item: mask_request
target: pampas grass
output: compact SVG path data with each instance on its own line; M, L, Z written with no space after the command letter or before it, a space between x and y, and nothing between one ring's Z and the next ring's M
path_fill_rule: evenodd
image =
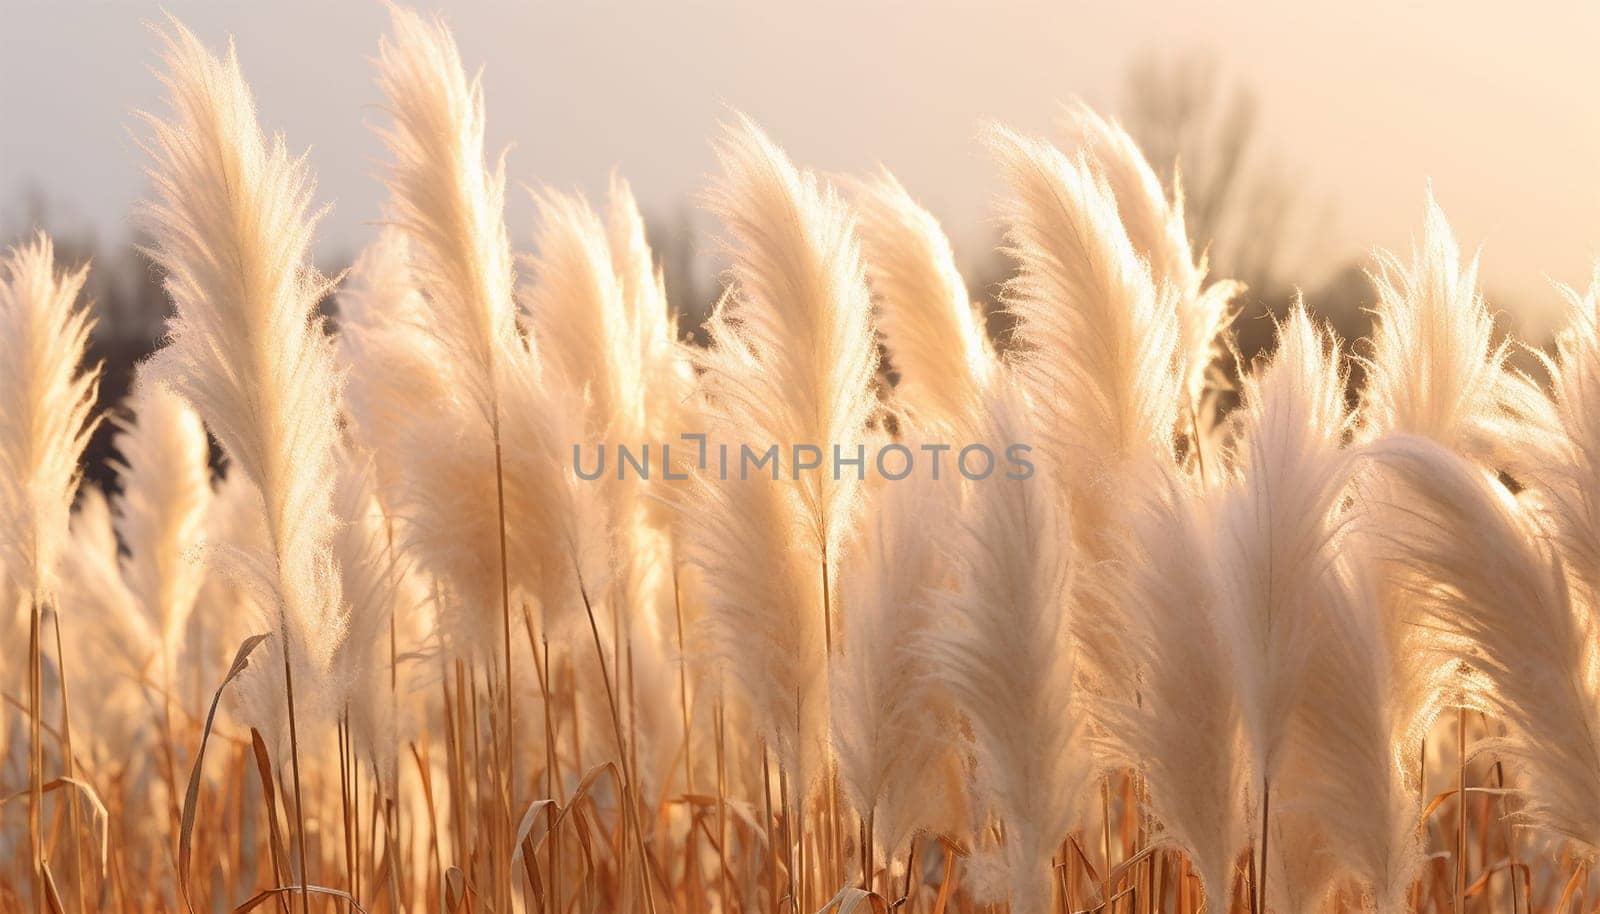
M603 200L541 187L526 244L507 231L509 164L488 157L484 97L444 23L395 6L377 57L387 200L354 267L330 281L310 265L315 222L308 165L262 131L239 65L172 23L164 45L169 111L149 119L151 249L174 307L166 342L113 411L116 480L110 492L78 485L96 394L82 269L62 271L46 238L23 242L0 269L0 909L150 911L728 912L1528 914L1592 908L1600 830L1597 656L1600 293L1566 292L1572 320L1525 376L1437 206L1431 203L1410 259L1379 255L1374 339L1339 342L1299 304L1278 318L1275 350L1247 366L1224 358L1238 284L1212 275L1183 201L1119 124L1081 105L1068 110L1062 147L995 126L984 134L1004 182L998 210L1015 270L1002 289L1016 335L992 341L920 188L884 172L824 181L747 117L720 129L706 206L721 223L730 270L701 345L683 334L633 188L613 174Z
M1110 188L1086 157L1070 158L1049 144L996 128L989 138L1011 191L1005 202L1009 245L1020 269L1006 291L1007 304L1018 320L1019 375L1040 413L1038 428L1044 451L1063 467L1056 482L1063 487L1085 543L1094 544L1102 535L1101 526L1113 512L1109 505L1129 465L1170 455L1181 386L1177 366L1178 314L1129 239Z
M1100 702L1106 756L1125 766L1141 770L1149 783L1151 809L1165 827L1160 843L1181 849L1198 875L1198 889L1209 911L1228 908L1237 856L1249 840L1240 690L1232 678L1212 527L1216 496L1178 474L1166 474L1130 524L1135 571L1122 580L1113 598L1123 600L1134 623L1129 635L1141 673L1139 697ZM1190 887L1179 886L1186 898Z
M128 585L161 642L160 660L163 676L172 676L190 614L194 609L205 574L198 552L212 495L209 443L199 416L179 397L155 383L140 383L132 397L133 419L124 426L115 443L122 459L119 475L124 491L116 506L118 536L129 544Z
M48 604L55 605L58 560L67 540L69 508L80 477L79 459L95 427L90 415L99 372L82 368L89 327L88 313L75 305L87 271L57 272L50 240L44 235L6 254L0 287L0 435L0 518L6 532L0 535L0 561L7 587L29 606L28 695L30 758L28 764L28 848L33 897L40 898L50 877L41 830L45 755L43 743L42 619ZM67 778L76 775L64 678L60 679L61 698L60 761ZM62 657L59 609L55 617L58 674L67 661ZM75 793L71 813L76 833L78 811Z
M1181 180L1176 174L1169 194L1131 137L1119 124L1108 120L1081 103L1067 111L1068 135L1075 136L1105 181L1132 247L1149 265L1153 279L1165 286L1178 315L1179 331L1178 358L1187 411L1199 410L1210 378L1209 372L1221 349L1231 301L1244 292L1243 284L1229 280L1207 281L1208 263L1203 251L1197 257L1191 248L1184 217L1184 201Z
M5 518L1 555L8 584L41 601L54 597L57 561L67 538L69 509L79 480L79 458L96 424L90 417L98 373L83 366L90 325L89 312L77 304L87 270L58 271L51 241L43 235L6 253L0 290L0 319L3 323L3 405L0 409L0 480L0 505Z
M916 832L934 828L959 829L965 798L959 794L938 800L946 767L959 758L943 735L953 718L948 695L924 669L922 649L934 635L939 607L951 582L938 543L919 533L929 525L948 523L958 505L956 483L924 479L907 485L885 487L874 499L871 522L845 568L840 586L844 604L849 607L842 629L843 650L830 671L831 736L842 791L862 822L862 886L870 890L876 885L877 860L890 866Z
M301 788L294 676L299 670L303 705L325 704L332 698L325 680L343 632L342 601L330 547L335 521L331 506L338 378L334 370L332 345L311 315L326 286L308 262L314 224L304 163L289 156L280 138L269 143L256 123L253 102L234 57L213 57L188 30L176 25L168 43L165 83L173 107L169 120L151 119L152 178L159 192L145 214L155 240L153 253L167 272L166 287L175 305L166 345L151 364L152 378L186 399L214 433L237 468L261 493L269 542L266 552L238 556L272 596L270 624L282 669L281 690L287 701L288 750L294 782L302 910L309 910L305 809ZM277 680L274 667L264 681Z
M263 494L271 551L260 571L276 597L274 624L291 655L313 671L324 670L339 640L340 596L328 548L335 523L331 507L338 383L331 345L312 315L326 284L308 264L314 217L309 208L309 180L302 162L291 157L280 140L267 141L255 121L253 102L234 57L214 57L181 26L170 37L165 81L173 109L169 120L152 119L152 178L159 192L145 216L156 240L152 251L167 272L166 286L176 306L165 347L150 365L151 378L189 401L241 473Z
M717 149L725 172L709 206L725 220L735 255L734 290L708 322L713 342L702 358L701 392L719 443L750 446L766 442L813 446L827 462L830 447L850 455L863 440L874 404L871 382L876 367L867 291L849 212L835 191L799 169L751 122L742 121L725 132ZM736 482L702 474L705 521L695 520L688 544L714 592L707 602L711 632L745 683L763 731L803 797L821 770L826 726L825 655L833 642L831 594L842 543L855 512L858 485L853 475L774 473L775 480L758 471L758 478ZM752 636L769 642L765 651L744 651Z
M972 727L971 746L976 814L1004 824L986 894L991 901L1009 900L1016 912L1041 912L1052 908L1054 860L1092 783L1092 767L1074 681L1076 651L1071 637L1073 554L1063 509L1053 489L1016 479L997 478L979 485L975 515L964 522L961 536L948 545L959 577L956 588L940 606L946 622L931 638L928 652L939 682L951 692ZM1014 382L999 383L986 401L978 426L987 442L1026 440L1029 406ZM988 831L988 823L979 818L979 830Z
M1509 343L1495 340L1494 323L1477 288L1477 257L1463 264L1459 248L1444 215L1431 196L1427 199L1423 233L1408 264L1391 254L1381 254L1374 279L1378 296L1369 378L1364 391L1364 414L1372 434L1403 434L1427 436L1454 450L1478 451L1491 442L1499 410L1503 408L1503 367Z
M965 415L995 370L995 357L980 312L971 301L949 243L937 222L886 169L861 186L857 196L861 217L860 227L865 263L877 305L876 322L899 378L894 397L916 420L952 423Z

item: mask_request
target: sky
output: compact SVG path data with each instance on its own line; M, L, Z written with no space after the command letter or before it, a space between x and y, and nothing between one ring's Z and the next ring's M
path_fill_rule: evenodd
M989 120L1048 135L1066 101L1082 99L1115 115L1130 68L1139 59L1212 54L1226 77L1258 94L1263 141L1295 177L1302 197L1332 213L1303 280L1384 247L1406 251L1420 227L1424 195L1430 184L1468 249L1481 248L1488 295L1527 310L1555 306L1550 280L1583 286L1600 251L1600 78L1600 4L1405 3L1358 0L1324 5L1231 0L1206 3L765 2L761 0L518 3L477 0L420 6L444 12L469 67L482 66L492 150L508 149L510 220L517 244L527 248L533 229L529 187L547 184L600 197L613 170L629 178L647 213L660 221L686 218L715 169L709 140L735 110L751 114L800 162L826 172L855 172L883 164L943 220L958 250L970 255L993 239L997 176L976 137ZM323 257L346 258L371 238L381 213L383 150L371 128L384 122L372 64L388 13L370 0L0 0L0 226L15 230L25 193L42 193L53 219L115 243L129 237L132 206L146 191L137 110L161 110L158 33L166 10L216 46L232 35L266 127L309 155L321 202L333 205L318 238Z

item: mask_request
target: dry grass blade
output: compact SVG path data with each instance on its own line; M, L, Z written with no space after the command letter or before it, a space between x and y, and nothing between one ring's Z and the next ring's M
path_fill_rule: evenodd
M865 905L865 910L877 914L887 914L889 907L885 899L876 893L852 886L845 886L815 914L854 914Z
M281 886L262 890L231 910L235 914L244 914L275 898L291 894L310 893L340 898L361 914L367 914L366 909L350 894L342 890L315 885L297 885Z
M188 887L191 855L191 842L206 748L215 720L215 714L226 686L248 667L249 657L256 647L270 636L259 634L248 637L239 647L225 677L214 693L207 715L184 797L178 848L178 881L180 894L188 911L194 910Z
M98 864L103 879L109 856L109 812L91 785L81 779L70 777L58 777L44 783L41 787L40 794L48 794L57 790L71 788L79 792L81 796L89 802L93 810L99 836ZM29 791L25 789L0 798L0 807L8 802L28 795Z

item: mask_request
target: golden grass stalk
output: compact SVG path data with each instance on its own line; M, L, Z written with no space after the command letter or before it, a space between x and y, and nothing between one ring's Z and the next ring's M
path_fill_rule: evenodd
M43 785L41 621L47 606L55 602L57 563L68 534L70 505L80 477L79 458L96 426L89 416L96 394L98 371L82 369L90 323L87 311L74 306L86 277L86 268L64 273L56 271L51 240L41 234L33 241L9 251L0 267L0 528L0 564L6 585L29 602L29 709L31 758L29 764L29 861L34 905L42 906L47 881L42 826ZM62 764L69 779L75 772L66 697L66 676L61 672ZM80 842L76 795L72 793L72 827L74 843ZM60 652L58 620L58 664L66 663ZM79 880L84 878L79 844Z
M490 169L483 154L485 112L480 82L466 78L455 43L441 20L428 21L410 9L391 7L391 34L379 47L380 83L395 121L382 134L394 160L388 175L390 217L411 237L411 269L427 307L427 326L452 362L452 381L477 416L468 433L488 438L492 445L498 590L503 720L493 742L506 749L498 764L503 767L501 839L494 841L493 867L504 877L509 868L508 835L513 825L520 787L516 772L515 689L512 678L512 571L503 429L502 394L503 354L516 340L513 267L504 219L504 164ZM489 654L492 598L478 576L458 563L451 583L464 587L465 609L477 619L464 640L483 656ZM449 515L461 511L462 504L434 497ZM426 532L454 536L457 526L448 522ZM509 895L496 894L497 907L509 906Z
M1261 812L1255 823L1262 884L1272 870L1269 856L1271 787L1288 759L1294 718L1304 690L1308 662L1340 597L1335 563L1352 463L1342 446L1351 420L1344 402L1344 380L1335 339L1317 327L1300 305L1279 326L1277 351L1269 365L1244 381L1239 436L1231 460L1236 476L1219 496L1215 517L1216 561L1223 622L1235 672L1247 758L1251 772L1250 800ZM1258 911L1265 911L1266 890L1258 886Z
M252 561L273 599L272 621L282 662L298 823L302 909L309 910L305 812L300 782L298 725L294 695L295 672L301 673L302 698L326 699L321 679L342 636L341 597L329 547L335 523L331 506L338 384L331 347L313 313L327 286L308 262L315 218L309 210L309 181L303 162L290 157L281 140L267 141L256 122L253 102L234 56L215 57L188 31L176 23L168 39L164 82L173 109L167 119L149 116L155 197L144 214L155 241L152 252L167 272L166 288L175 306L166 346L151 364L152 378L186 399L211 429L237 467L260 490L271 550Z

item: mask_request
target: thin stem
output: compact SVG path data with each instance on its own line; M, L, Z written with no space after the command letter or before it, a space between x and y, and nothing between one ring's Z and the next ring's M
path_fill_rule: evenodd
M862 846L861 850L862 864L862 890L870 892L873 888L873 869L875 825L875 807L870 809L862 822Z
M649 871L647 851L638 817L636 785L628 760L629 754L624 735L617 701L591 602L580 573L579 587L590 626L597 658L601 672L623 772L624 786L622 799L625 806L627 819L633 830L639 853L639 867L644 886L648 913L655 914L656 909L653 886Z
M70 705L67 674L65 668L66 660L63 650L59 607L59 603L51 616L57 652L57 670L61 694L61 740L65 773L70 777L77 777L76 757L73 749L70 719ZM83 851L80 801L78 791L68 792L68 806L73 835L76 893L79 909L83 911L84 897L83 884L87 870Z
M508 537L506 523L505 494L499 414L497 404L494 411L493 432L496 483L498 543L502 602L504 677L505 692L504 703L506 734L506 816L509 823L515 804L515 741L514 737L511 632L511 613L509 589Z
M1262 820L1262 835L1259 874L1259 898L1256 910L1261 914L1265 914L1267 907L1268 864L1268 852L1270 832L1270 781L1263 777Z
M684 625L678 564L673 561L673 588L675 611L677 646L679 653L679 671L680 710L684 735L684 769L686 789L690 794L694 794L693 757L687 679L687 657L684 634ZM694 827L691 819L690 833L692 836Z
M279 634L283 656L291 754L291 766L295 799L296 822L298 833L298 855L300 874L300 893L302 901L302 914L309 914L308 872L305 823L299 757L297 726L288 634L286 626L280 626Z
M725 765L724 722L722 701L719 693L715 707L714 724L716 743L717 810L718 824L719 900L725 908L728 904L728 887L727 882L728 868L726 851L727 845L726 799L727 791ZM765 771L765 755L763 750L763 766Z
M1206 466L1202 441L1198 421L1197 411L1191 396L1188 403L1188 410L1191 428L1191 439L1196 457L1199 474L1202 482L1206 482Z
M41 815L43 798L42 695L41 610L38 594L36 592L30 601L29 690L30 746L29 785L29 832L30 866L32 896L37 911L45 911Z
M1457 794L1458 804L1458 826L1455 881L1454 909L1457 914L1464 914L1465 903L1467 839L1466 826L1467 819L1466 786L1466 707L1459 707L1457 724L1458 772Z
M770 760L767 748L764 744L762 749L763 797L765 817L764 821L769 831L766 845L768 852L768 893L774 912L779 908L777 891L778 843L770 833L776 821L772 810Z

